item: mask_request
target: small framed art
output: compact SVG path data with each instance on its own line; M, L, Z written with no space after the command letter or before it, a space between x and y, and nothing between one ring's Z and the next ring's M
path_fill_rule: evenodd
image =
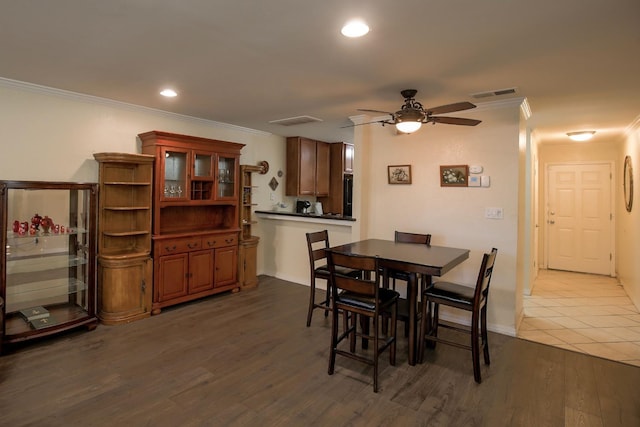
M468 180L469 172L468 165L445 165L440 167L440 185L443 187L468 187Z
M411 184L411 165L388 165L388 184Z

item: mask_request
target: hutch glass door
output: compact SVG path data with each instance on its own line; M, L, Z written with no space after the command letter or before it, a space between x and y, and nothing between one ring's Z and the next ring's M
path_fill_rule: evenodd
M236 168L236 158L222 157L221 155L218 160L218 189L217 198L220 199L234 198L236 194L235 188L236 182L236 178L235 174Z

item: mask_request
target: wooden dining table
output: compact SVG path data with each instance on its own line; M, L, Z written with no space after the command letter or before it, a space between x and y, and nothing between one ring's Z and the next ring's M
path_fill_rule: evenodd
M391 269L409 273L409 279L407 289L408 316L409 320L408 355L408 365L415 365L417 350L416 344L417 338L416 326L418 293L418 277L422 276L427 282L424 286L430 286L433 276L441 276L469 258L469 250L442 246L435 246L410 243L402 243L393 241L377 239L368 239L329 248L328 250L336 253L378 257L380 267L387 271Z

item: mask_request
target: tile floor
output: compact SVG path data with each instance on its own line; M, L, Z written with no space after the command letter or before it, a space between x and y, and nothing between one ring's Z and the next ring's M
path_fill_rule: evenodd
M524 296L524 316L517 334L519 338L564 348L630 364L640 366L640 312L633 304L616 278L595 275L547 270L540 270L531 296Z

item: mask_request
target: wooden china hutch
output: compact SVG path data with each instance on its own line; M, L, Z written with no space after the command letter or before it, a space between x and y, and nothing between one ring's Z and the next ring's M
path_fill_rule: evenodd
M157 131L153 131L138 135L142 144L142 153L155 155L153 202L153 225L152 230L154 274L154 287L152 307L152 314L157 314L165 307L222 292L239 290L238 274L239 226L239 161L242 144Z

